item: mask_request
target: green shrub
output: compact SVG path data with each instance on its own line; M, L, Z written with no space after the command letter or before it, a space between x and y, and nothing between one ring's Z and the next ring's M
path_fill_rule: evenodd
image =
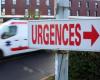
M69 63L69 80L100 80L100 53L85 52L70 52Z

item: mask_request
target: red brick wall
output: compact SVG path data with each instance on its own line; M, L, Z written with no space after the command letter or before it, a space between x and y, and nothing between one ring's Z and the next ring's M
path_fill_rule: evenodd
M23 15L25 12L24 7L25 9L25 0L16 0L16 11L15 11L17 15Z
M55 6L54 8L55 2L55 0L50 0L50 6L52 6L51 9L52 11L51 13L53 16L55 11L54 10Z
M10 15L11 14L12 4L12 0L5 0L5 13L6 15Z
M87 16L87 12L89 9L90 13L90 16L95 16L95 12L97 11L97 16L100 16L100 1L98 1L97 0L98 6L98 8L95 8L95 3L96 1L94 0L70 0L71 2L71 9L70 7L71 11L71 15L74 16L76 16L77 15L77 11L79 11L79 16ZM30 5L26 7L26 5L25 0L15 0L17 1L16 4L15 9L16 9L15 13L16 11L16 15L24 15L25 13L25 8L29 8L32 12L35 12L35 8L41 9L40 10L40 14L43 15L47 15L48 13L48 8L45 3L46 0L40 0L40 6L36 6L36 0L29 0L31 1ZM5 7L5 12L6 10L5 14L7 15L11 15L11 10L14 6L12 4L12 0L4 0L6 1L5 4L6 2ZM56 0L50 0L50 6L52 7L48 7L51 9L51 14L54 15L54 1ZM86 2L89 1L89 8L86 7ZM78 4L80 4L77 2L81 1L81 6L80 8Z
M30 11L32 11L30 12L35 13L36 4L36 0L31 0L30 3L29 8L28 6L29 10Z
M41 6L40 7L41 15L44 15L42 14L46 15L48 11L47 12L48 8L45 3L45 0L43 0L40 2Z
M81 3L81 7L79 9L81 17L82 16L88 15L86 13L87 8L86 10L86 0L83 0Z
M76 12L78 9L78 0L72 0L71 3L71 15L73 16L77 15Z
M41 13L41 15L47 15L48 14L48 8L45 3L46 0L40 0L40 6L36 6L36 0L30 0L30 5L28 7L25 2L26 0L16 0L16 5L14 7L12 3L12 0L5 0L6 2L5 2L6 4L5 4L5 10L6 12L5 13L6 13L6 15L11 15L13 13L11 12L12 8L15 8L15 13L16 15L24 15L25 14L25 8L27 8L33 12L35 12L35 8L37 8L40 9L40 13ZM50 8L51 8L51 14L53 15L54 14L54 0L50 0L50 5L51 7ZM27 7L26 6L27 6Z
M97 16L100 16L100 1L92 0L70 0L71 2L71 9L70 7L71 11L71 15L74 16L76 16L77 15L77 11L79 11L80 15L79 13L79 16L87 16L87 11L91 12L90 13L89 17L90 16L96 16L95 13L96 10L97 12ZM98 8L95 8L95 2L99 3L98 4ZM86 2L89 2L89 7L87 9L86 5ZM81 1L81 6L79 8L79 1Z

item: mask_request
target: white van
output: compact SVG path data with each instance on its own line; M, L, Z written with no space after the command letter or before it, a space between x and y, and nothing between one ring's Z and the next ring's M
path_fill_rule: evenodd
M33 51L38 50L36 49L30 49L28 46L28 21L26 20L10 20L0 25L0 57L13 55L21 53Z

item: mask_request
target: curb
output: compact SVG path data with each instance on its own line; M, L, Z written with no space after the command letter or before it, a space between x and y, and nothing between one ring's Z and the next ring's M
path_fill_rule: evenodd
M49 78L50 76L54 76L54 74L51 74L39 80L45 80Z

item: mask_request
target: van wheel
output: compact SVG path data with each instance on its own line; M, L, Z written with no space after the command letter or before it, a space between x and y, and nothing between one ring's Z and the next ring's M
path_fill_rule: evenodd
M3 58L3 52L4 51L0 50L0 58Z

